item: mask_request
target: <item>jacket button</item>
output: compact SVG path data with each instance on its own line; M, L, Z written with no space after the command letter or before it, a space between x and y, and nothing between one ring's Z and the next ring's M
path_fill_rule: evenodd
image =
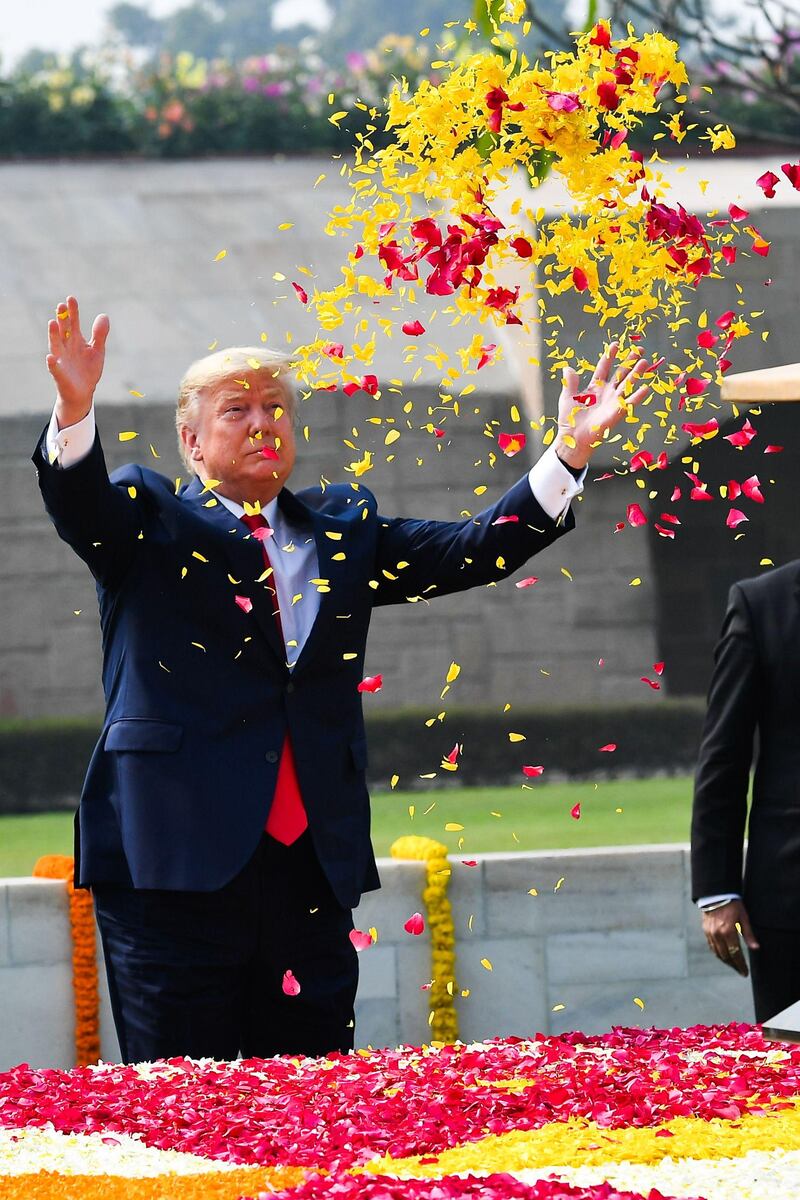
M279 757L277 751L271 750L266 752L265 757L267 762L273 764L277 762Z
M286 684L285 690L287 694L293 693L295 689L295 685L291 681Z

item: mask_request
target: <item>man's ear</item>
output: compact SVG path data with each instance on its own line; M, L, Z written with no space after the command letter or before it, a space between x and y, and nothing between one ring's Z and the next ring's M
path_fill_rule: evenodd
M187 425L182 425L180 432L181 440L188 453L188 456L195 461L202 461L202 452L196 431Z

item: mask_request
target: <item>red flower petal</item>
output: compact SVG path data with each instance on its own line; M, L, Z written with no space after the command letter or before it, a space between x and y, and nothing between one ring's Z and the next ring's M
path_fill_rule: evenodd
M417 936L423 933L425 926L424 920L421 914L416 911L404 924L404 930L410 934Z
M517 237L510 243L512 248L520 258L530 258L533 253L533 248L530 242L525 237Z
M542 775L544 771L545 767L540 765L538 766L522 766L522 773L528 777L538 777Z
M733 446L742 448L746 446L757 436L757 432L748 419L745 419L741 429L730 435L726 435L724 440L728 441Z
M383 681L382 673L371 677L365 677L357 686L358 693L374 693L381 690Z
M402 332L410 336L419 336L425 333L425 329L418 319L413 321L407 322L402 325Z
M629 524L633 527L647 525L647 518L645 514L638 503L632 503L627 506L626 518Z
M575 288L579 293L588 289L588 279L586 274L580 267L575 267L572 272L572 280Z
M252 601L249 597L236 595L234 599L236 604L241 608L243 612L248 613L252 611L253 605Z
M527 577L527 578L517 581L515 585L516 588L521 589L527 588L535 585L538 581L538 577Z
M508 457L512 457L519 452L525 447L527 439L525 433L515 433L513 434L501 433L498 436L498 445L501 450Z
M582 803L578 802L571 808L570 813L571 817L576 820L580 819L581 815L581 804Z
M765 197L770 198L774 197L775 193L775 187L780 181L779 177L771 171L767 171L756 180L756 185L761 188L764 192Z
M292 286L295 290L300 300L304 305L308 305L308 295L306 291L302 286L295 282L292 282Z
M732 508L729 512L726 519L726 524L728 528L735 528L740 524L749 520L749 519L742 511L735 508Z
M599 748L599 752L614 752L617 748L617 743L609 743Z

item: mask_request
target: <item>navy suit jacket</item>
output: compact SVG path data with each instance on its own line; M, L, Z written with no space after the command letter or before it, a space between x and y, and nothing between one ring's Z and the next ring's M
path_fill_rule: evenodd
M146 468L130 464L108 477L99 437L87 457L67 470L48 463L43 438L34 455L42 496L58 533L88 565L96 580L102 630L105 721L88 769L76 822L76 879L82 887L103 882L176 890L215 890L233 878L253 854L269 813L285 732L290 731L303 798L317 855L341 905L354 908L362 892L380 886L371 845L369 799L365 779L367 752L360 693L368 626L374 606L444 595L502 579L575 524L571 512L559 527L533 499L527 476L477 518L448 522L381 517L371 491L356 483L280 493L278 502L290 523L315 537L320 578L329 580L330 591L320 595L319 615L291 673L276 626L269 583L257 583L264 567L260 542L195 480L176 494L173 482ZM234 601L237 595L252 599L249 614ZM516 515L519 521L494 524L503 515Z

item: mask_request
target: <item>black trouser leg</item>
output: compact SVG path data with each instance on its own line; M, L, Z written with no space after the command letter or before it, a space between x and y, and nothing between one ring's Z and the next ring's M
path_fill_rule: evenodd
M114 1017L124 1061L132 1062L179 1056L233 1059L239 1054L264 1057L281 1053L316 1055L353 1048L353 1008L358 975L357 955L349 940L352 915L337 904L314 853L311 837L307 834L288 848L264 835L254 856L238 876L218 892L143 890L106 885L94 888L95 905L103 943ZM283 994L282 983L285 970L292 970L302 989L296 997Z
M800 999L800 931L775 929L754 926L754 933L761 949L749 953L756 1022L760 1023L769 1022L772 1017Z

